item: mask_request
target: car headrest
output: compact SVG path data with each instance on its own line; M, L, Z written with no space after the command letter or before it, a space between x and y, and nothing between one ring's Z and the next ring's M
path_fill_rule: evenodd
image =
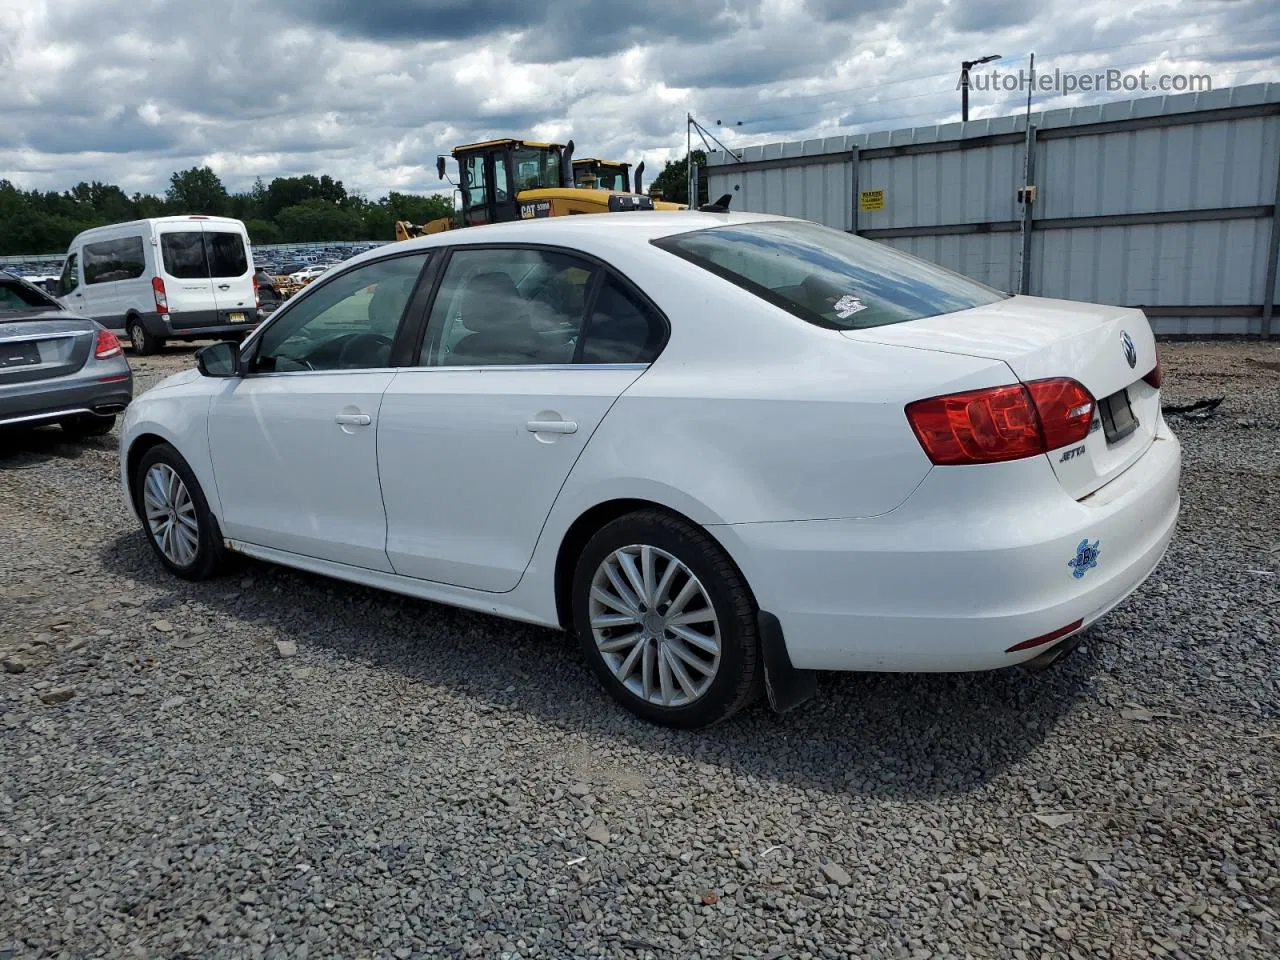
M509 274L494 271L475 275L468 281L461 303L461 318L466 329L475 332L494 332L510 326L512 320L524 315L526 305Z
M368 304L368 314L370 327L373 331L392 336L398 326L412 288L413 280L406 278L389 278L378 282L375 291Z

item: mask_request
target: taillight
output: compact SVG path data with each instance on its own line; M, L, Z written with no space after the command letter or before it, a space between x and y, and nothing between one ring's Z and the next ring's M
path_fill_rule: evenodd
M1044 435L1046 453L1087 439L1094 412L1094 400L1091 394L1075 380L1062 378L1028 382L1027 386L1036 409Z
M95 359L100 360L110 359L123 353L123 346L117 336L109 330L100 330L97 334L95 346Z
M1067 378L1055 378L951 394L914 402L906 406L906 416L929 459L938 466L1000 462L1035 456L1087 438L1094 410L1094 399L1080 383Z
M1143 379L1147 384L1156 389L1160 389L1163 379L1161 360L1158 343L1155 348L1156 356L1156 363L1153 369L1146 374Z
M151 282L157 311L158 314L168 314L167 296L163 279L157 276L152 278Z
M255 273L252 278L252 282L255 299L255 303L257 307L261 308L261 300L259 288L259 283Z

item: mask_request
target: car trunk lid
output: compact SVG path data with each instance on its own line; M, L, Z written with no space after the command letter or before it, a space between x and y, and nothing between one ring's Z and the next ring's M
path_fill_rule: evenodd
M68 319L66 313L59 311L44 313L25 313L20 316L0 313L0 386L52 378L70 374L83 367L93 346L94 336L92 324L81 319Z
M1020 382L1070 376L1084 386L1097 401L1090 433L1083 442L1048 452L1053 469L1066 490L1080 499L1107 483L1139 458L1153 442L1160 415L1159 391L1143 379L1157 366L1156 344L1146 316L1138 309L1023 296L1016 296L986 306L892 325L843 332L848 339L897 345L1004 361ZM1136 424L1128 425L1126 406Z

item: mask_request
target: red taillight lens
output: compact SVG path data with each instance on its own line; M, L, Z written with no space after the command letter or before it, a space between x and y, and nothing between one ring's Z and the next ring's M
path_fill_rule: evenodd
M156 306L157 314L168 314L167 296L163 280L159 277L153 277L151 282Z
M971 391L918 401L906 406L906 415L926 453L935 465L952 465L997 462L1030 456L1044 451L1043 439L1029 393L1022 384Z
M1087 438L1094 413L1094 400L1091 394L1075 380L1062 378L1036 381L1027 384L1039 418L1044 435L1046 451L1056 450L1062 447L1081 442Z
M95 347L95 358L99 360L109 359L123 353L123 347L119 339L113 332L106 330L100 330L97 335Z
M1154 368L1143 377L1143 380L1152 387L1158 390L1162 386L1163 376L1159 347L1157 343L1156 348L1156 364Z
M1082 385L1066 377L964 392L914 402L906 406L906 416L929 459L938 466L1002 462L1041 454L1087 438L1094 410L1094 399Z
M259 288L259 283L255 273L252 278L252 282L256 306L261 307L261 298Z

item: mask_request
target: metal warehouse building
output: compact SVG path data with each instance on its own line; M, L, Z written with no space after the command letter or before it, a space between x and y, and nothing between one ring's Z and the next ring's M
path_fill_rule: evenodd
M803 217L892 245L1005 290L1144 308L1160 334L1270 334L1277 292L1278 198L1280 191L1280 84L1258 84L1203 93L1139 99L1024 115L745 148L739 160L718 150L707 158L710 197L732 193L734 209Z

